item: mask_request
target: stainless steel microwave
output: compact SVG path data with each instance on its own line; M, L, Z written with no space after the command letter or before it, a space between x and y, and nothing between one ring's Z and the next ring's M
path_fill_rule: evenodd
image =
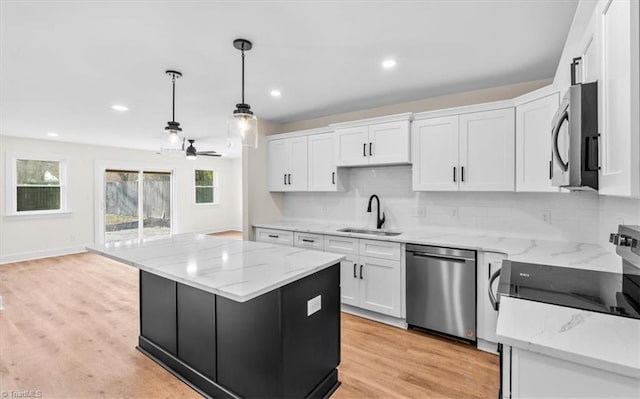
M550 171L552 185L572 190L598 190L598 119L597 82L572 85L565 95L553 119L551 134L552 148Z

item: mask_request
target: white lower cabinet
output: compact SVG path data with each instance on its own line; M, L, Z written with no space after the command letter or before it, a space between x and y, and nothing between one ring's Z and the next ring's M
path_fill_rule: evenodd
M401 317L400 300L400 261L361 256L359 259L360 264L358 278L360 283L359 292L359 302L357 306L372 311L397 317Z
M341 303L358 307L359 301L359 291L358 268L359 264L357 255L346 255L346 259L341 262Z
M478 348L493 353L497 353L497 339L496 332L498 312L493 307L489 298L489 281L491 277L496 271L501 269L503 260L507 258L503 253L482 252L478 252L477 275L477 328ZM491 290L496 293L498 280L495 280Z
M358 307L394 317L401 317L401 243L333 236L325 236L325 251L346 254L348 258L341 263L341 293L342 303Z
M640 398L640 379L634 378L579 364L518 348L510 347L505 345L502 358L502 399L548 399L579 398L583 399L594 398Z
M255 238L257 242L264 242L276 244L289 246L293 246L293 239L294 235L291 231L271 229L260 228L256 228L255 233Z

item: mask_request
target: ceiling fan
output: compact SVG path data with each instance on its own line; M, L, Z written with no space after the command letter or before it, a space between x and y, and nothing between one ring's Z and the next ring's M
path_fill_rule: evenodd
M198 151L194 146L195 139L183 139L182 148L185 152L187 159L192 160L196 159L198 155L205 156L221 157L222 155L213 150L209 151ZM185 148L186 142L187 141L189 142L189 146Z

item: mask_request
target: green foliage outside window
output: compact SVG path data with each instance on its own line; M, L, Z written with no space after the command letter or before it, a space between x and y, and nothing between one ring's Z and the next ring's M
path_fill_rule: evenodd
M17 192L16 210L19 212L29 211L58 210L61 208L61 169L60 162L56 161L24 160L20 159L16 161Z
M216 203L215 193L216 195L216 176L214 171L210 170L195 170L195 195L196 203L200 204L205 203Z

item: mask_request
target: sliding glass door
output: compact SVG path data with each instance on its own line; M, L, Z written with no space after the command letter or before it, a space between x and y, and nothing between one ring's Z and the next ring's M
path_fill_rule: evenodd
M104 192L104 232L105 242L166 236L171 234L171 173L106 169L104 179L105 183Z

